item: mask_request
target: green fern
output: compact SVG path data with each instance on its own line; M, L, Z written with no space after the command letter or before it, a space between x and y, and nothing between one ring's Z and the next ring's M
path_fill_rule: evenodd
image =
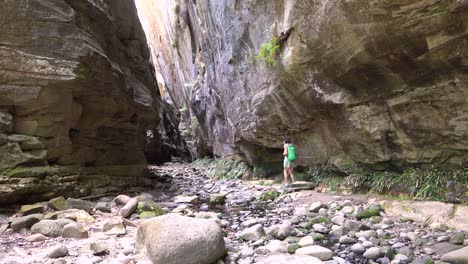
M267 43L262 44L259 52L257 56L258 59L262 60L269 66L275 66L277 63L277 55L279 51L280 47L278 40L276 37L271 37Z

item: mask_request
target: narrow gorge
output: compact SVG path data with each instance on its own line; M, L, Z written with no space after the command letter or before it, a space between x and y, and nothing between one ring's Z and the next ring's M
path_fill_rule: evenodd
M166 264L279 263L468 264L468 30L468 0L125 0L0 0L0 264L35 263L162 263ZM295 183L283 185L284 138L289 138L296 151Z

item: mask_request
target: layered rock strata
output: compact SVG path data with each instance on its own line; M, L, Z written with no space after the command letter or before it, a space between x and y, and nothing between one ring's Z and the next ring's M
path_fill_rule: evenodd
M147 166L144 151L147 129L156 128L158 123L159 97L145 36L138 18L133 1L83 0L8 0L0 2L0 52L1 56L0 69L0 203L10 203L23 198L36 200L49 198L59 194L88 195L149 183L143 176Z
M384 0L322 1L293 0L271 1L169 1L163 6L154 1L142 0L137 2L139 13L153 49L156 66L173 100L178 107L189 106L193 115L187 115L186 119L197 118L203 131L202 136L216 155L224 156L240 153L253 165L267 167L273 164L280 166L282 141L284 135L290 135L296 145L300 164L307 166L317 164L351 165L357 162L368 164L435 163L449 162L459 164L467 160L468 138L467 84L468 56L467 44L468 22L468 9L465 1L453 0L408 0L388 1ZM264 47L264 56L260 55L262 44L269 44Z

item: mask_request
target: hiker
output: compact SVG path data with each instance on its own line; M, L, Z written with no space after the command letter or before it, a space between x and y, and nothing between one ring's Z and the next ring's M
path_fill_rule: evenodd
M291 143L289 138L285 136L284 141L284 153L283 151L284 159L284 163L283 161L284 169L284 184L287 185L288 183L288 174L291 178L292 184L294 184L295 180L294 176L293 169L295 166L296 159L295 152L295 148Z

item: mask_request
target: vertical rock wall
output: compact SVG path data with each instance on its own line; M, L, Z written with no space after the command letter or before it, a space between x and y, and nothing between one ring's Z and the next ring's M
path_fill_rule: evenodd
M146 161L143 150L146 143L146 130L156 127L158 123L159 97L145 36L138 18L133 1L89 0L5 0L0 2L0 141L0 203L10 203L22 198L43 199L59 194L84 195L100 193L148 183L144 176Z
M222 0L218 1L170 0L164 6L149 0L138 0L137 5L143 21L143 25L155 52L154 59L174 102L180 107L189 106L203 129L203 137L217 155L243 154L251 164L265 167L280 166L282 137L289 134L297 146L300 165L329 164L346 167L357 162L366 164L449 163L460 164L467 160L468 154L468 67L468 6L464 0L403 0L393 1L379 0L325 1L291 0L267 1L258 0L248 1ZM273 57L275 64L269 66L258 56L262 44L266 44L275 37L280 40L278 51Z

